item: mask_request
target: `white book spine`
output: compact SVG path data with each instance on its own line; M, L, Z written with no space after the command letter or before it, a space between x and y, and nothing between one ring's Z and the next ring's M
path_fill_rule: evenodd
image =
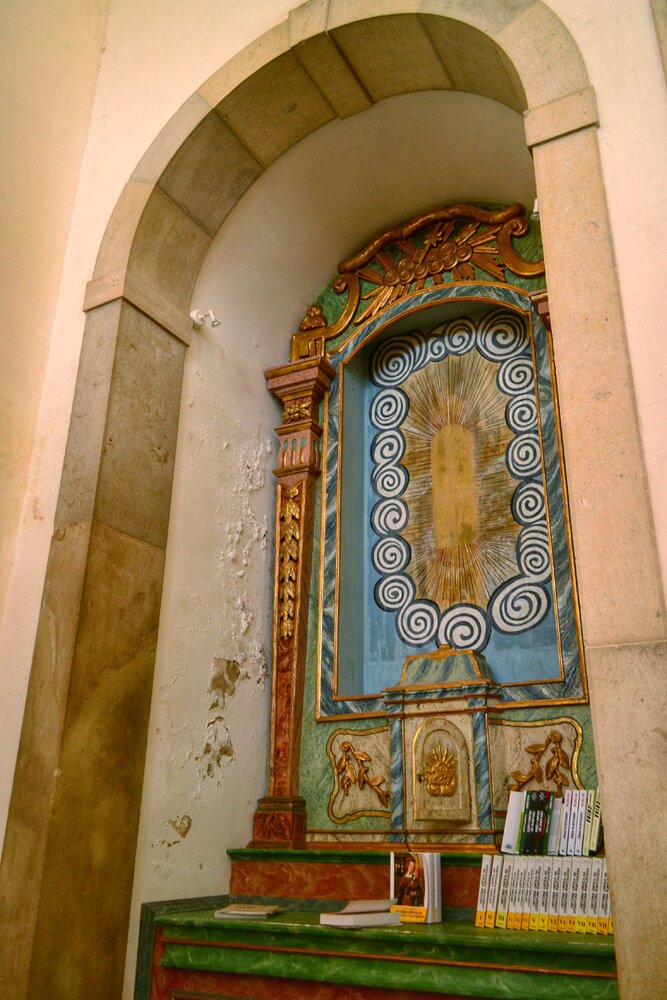
M525 792L512 791L510 792L501 848L502 853L516 854L518 847L518 836L521 817L523 813L525 801Z
M548 921L549 907L554 859L550 857L544 859L541 882L538 929L545 932L548 928Z
M580 794L578 790L572 790L570 805L570 815L568 827L568 833L566 855L572 857L574 853L576 838L577 820Z
M441 858L439 852L421 854L426 886L425 903L427 910L425 923L436 923L441 921L442 917L441 892Z
M582 847L582 855L587 856L590 852L591 834L593 822L596 793L594 790L589 790L587 797L586 816L584 831L584 835Z
M521 904L521 910L522 914L521 927L522 930L529 930L532 905L532 888L534 876L535 860L533 856L526 857L526 867Z
M495 926L495 922L503 864L503 855L497 855L492 858L492 864L487 901L486 912L485 926L491 928Z
M569 833L569 829L572 806L572 790L568 789L565 793L563 802L563 806L560 841L558 853L562 856L567 855L567 848Z
M492 857L489 855L484 855L482 861L480 881L475 920L475 925L479 927L483 927L485 923L489 884L492 866Z
M567 922L570 884L572 869L572 858L564 858L561 875L561 880L558 921L558 931L563 932L567 931Z
M495 926L505 929L507 925L507 916L509 904L509 898L513 871L515 860L512 855L504 857L496 915L496 921Z
M552 856L558 853L558 848L560 833L560 826L562 811L563 800L559 797L555 797L553 802L552 819L546 853Z
M603 860L600 858L591 858L591 867L586 916L586 932L595 934L597 931L597 926L599 910L599 903L602 878Z
M610 905L610 899L608 878L607 863L606 858L603 858L601 884L599 901L597 933L606 935L609 931Z
M553 864L550 897L548 919L548 929L555 932L558 928L558 918L560 906L560 890L562 878L562 872L565 859L559 856L553 860Z
M547 859L537 855L534 859L534 866L532 884L531 910L530 914L529 925L530 930L539 930L539 920L541 896L541 889L544 867L546 863Z
M574 858L570 878L570 883L568 895L567 912L567 931L574 934L576 926L576 917L579 895L579 889L581 874L581 863L579 858Z
M576 830L574 850L574 855L580 857L583 852L583 842L587 807L588 793L585 789L579 792L579 799Z
M510 892L510 896L507 925L508 929L520 929L521 916L522 912L522 900L523 886L525 878L526 858L521 856L516 856L515 861Z
M600 837L601 815L601 804L599 788L596 793L596 797L591 835L590 852L594 854L599 849Z
M581 871L579 885L579 892L576 909L575 930L578 933L586 933L586 919L590 880L591 866L591 859L586 857L581 859L580 863L581 867Z

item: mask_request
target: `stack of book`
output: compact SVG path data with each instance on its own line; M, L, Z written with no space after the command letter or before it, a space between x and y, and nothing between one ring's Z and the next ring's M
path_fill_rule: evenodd
M551 792L542 790L525 792L512 791L510 794L501 850L508 854L579 856L593 855L599 850L602 836L600 798L597 790L576 790L568 789L562 798Z
M598 791L568 790L562 798L544 790L525 792L511 792L503 835L501 856L484 856L475 921L479 927L598 934L613 934L606 859L593 856L601 843L600 800Z
M507 856L484 856L482 867L475 922L480 927L514 930L533 930L608 935L613 934L606 859L597 857Z

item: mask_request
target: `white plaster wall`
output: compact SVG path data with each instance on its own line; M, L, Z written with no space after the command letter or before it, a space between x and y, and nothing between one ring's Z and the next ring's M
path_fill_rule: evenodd
M168 120L204 80L256 38L284 20L291 4L288 0L255 0L249 5L228 0L111 0L105 43L82 161L83 121L92 86L104 4L99 0L19 3L15 0L2 6L10 28L2 33L9 54L3 66L20 85L21 104L10 90L3 170L11 197L2 199L8 222L2 249L9 248L11 268L20 260L19 280L11 280L3 327L3 353L19 371L29 371L20 395L23 456L32 442L27 498L16 538L0 639L2 698L0 702L0 829L4 829L83 327L82 300L107 221L131 171ZM600 140L640 414L664 568L667 562L667 475L665 471L665 339L658 336L658 318L664 315L664 235L667 132L664 83L647 0L550 0L548 6L563 19L580 47L596 91L603 123ZM234 658L234 636L221 630L210 593L193 617L191 580L166 593L163 620L176 630L182 670L190 669L188 627L199 629L198 676L192 675L192 694L206 718L209 703L205 691L214 655ZM184 760L180 734L161 743L160 754L174 760L148 784L145 808L164 821L188 813L177 791L165 810L168 787L181 788L178 762ZM231 795L254 798L264 767L263 748L255 755L250 744L246 771L238 769L222 791L221 826L232 813ZM239 699L229 701L227 724L233 736L234 719L267 712L256 660L248 659L251 679L238 678ZM270 417L265 409L239 424L232 466L247 445L252 467ZM195 399L195 364L226 370L225 356L211 340L206 354L203 341L192 350L185 399ZM188 854L173 847L171 861L181 883L196 893L203 881L195 848ZM257 406L267 406L261 384L249 376L277 358L266 338L247 361L248 389ZM167 559L195 566L195 554L208 544L198 533L196 543L174 527ZM181 845L216 843L218 872L224 872L223 838L214 824L207 837L193 815L193 827ZM330 268L330 256L317 261L299 293L304 304ZM340 225L328 245L334 256L346 252L354 234ZM13 500L20 496L27 465L11 460ZM249 519L262 525L266 500L251 490ZM386 223L388 205L378 203L377 216L364 216L369 231ZM276 312L275 338L298 317ZM259 615L242 641L249 647L263 627ZM224 414L215 435L212 416L209 429L222 456ZM232 315L247 315L248 301L237 299ZM199 500L193 497L193 520L201 531ZM251 545L259 564L265 558L258 538ZM228 842L242 843L245 835L233 828ZM366 6L383 13L390 6L379 0ZM206 412L208 388L194 407ZM214 534L209 547L222 554L221 540ZM173 716L174 734L180 733L185 721ZM200 746L201 729L192 735L193 752ZM265 600L253 579L253 601ZM160 635L160 663L165 654L165 637ZM66 218L74 197L68 237ZM219 574L211 585L222 593Z
M40 462L43 438L35 432L71 218L94 93L107 8L107 0L5 0L0 6L0 305L2 312L0 338L0 687L2 691L0 726L0 830L2 839L34 638L35 608L39 606L44 568L43 547L35 554L30 549L35 538L51 536L54 496L45 496L42 483L26 491L31 461ZM69 395L64 392L62 424L67 422Z

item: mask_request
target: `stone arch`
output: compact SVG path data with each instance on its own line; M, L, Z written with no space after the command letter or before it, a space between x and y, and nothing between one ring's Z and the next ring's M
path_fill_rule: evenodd
M580 54L562 23L541 0L520 0L496 5L493 11L480 10L478 4L438 0L427 7L414 1L385 6L373 4L373 17L338 0L322 5L305 4L292 12L287 22L267 33L206 81L172 118L139 163L121 195L106 231L84 304L87 311L122 295L187 343L191 332L188 303L194 281L211 241L229 211L258 175L289 147L335 117L344 118L394 94L418 90L457 90L480 94L528 115L528 131L540 140L597 123L595 101ZM558 73L544 73L544 65L558 66Z
M595 687L595 654L611 644L661 640L660 585L596 140L597 110L581 56L561 21L542 0L504 0L489 5L472 0L383 0L362 5L332 0L327 4L306 3L217 72L178 111L138 164L113 211L85 297L86 329L7 831L8 901L7 966L18 995L48 983L54 998L92 995L101 976L115 994L122 976L163 570L183 359L192 331L188 316L193 285L216 231L239 197L280 153L335 116L346 117L389 95L411 89L469 89L524 111L528 144L534 151L548 271L570 488L589 669ZM579 364L584 337L591 352L608 357L603 395L587 410L597 378ZM106 724L94 760L87 755L86 734L100 731L95 715L107 718L109 703L120 705L117 726ZM120 769L112 750L119 742L132 748ZM102 935L109 942L95 964L86 961ZM52 651L51 622L59 627L57 654ZM591 453L598 455L598 472L591 471ZM612 552L605 540L611 535L618 541ZM58 680L55 690L46 681L55 672ZM42 719L54 720L45 734Z

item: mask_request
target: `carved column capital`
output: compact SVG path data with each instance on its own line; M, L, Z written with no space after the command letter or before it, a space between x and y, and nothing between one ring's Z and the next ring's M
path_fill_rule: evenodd
M294 362L266 371L268 389L283 405L283 421L276 429L280 443L277 468L273 471L277 477L293 477L301 473L319 474L321 466L321 451L320 444L322 429L319 423L319 404L335 376L335 371L324 357Z

